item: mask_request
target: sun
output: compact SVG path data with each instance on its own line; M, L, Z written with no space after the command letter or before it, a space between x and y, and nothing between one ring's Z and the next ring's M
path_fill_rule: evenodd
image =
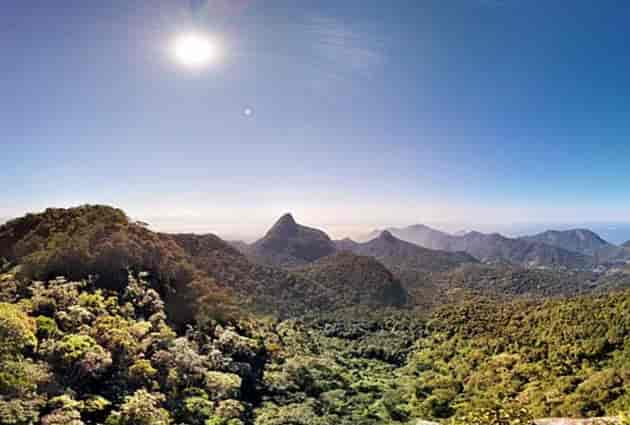
M219 41L203 33L191 32L176 36L173 40L172 45L172 52L176 61L182 65L191 68L201 68L209 65L218 62L222 54L222 50Z

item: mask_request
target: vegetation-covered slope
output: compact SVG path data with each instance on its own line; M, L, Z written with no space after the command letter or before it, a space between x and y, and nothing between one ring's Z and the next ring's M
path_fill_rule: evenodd
M371 257L359 256L346 251L319 260L294 271L310 280L318 282L333 293L337 305L346 307L359 306L369 306L376 307L385 305L396 306L403 306L407 301L407 293L398 280L380 263Z
M0 334L2 338L0 349L0 425L54 424L165 425L173 423L204 424L240 424L251 415L251 404L256 398L256 384L260 379L265 352L262 342L250 331L246 321L238 328L225 328L208 321L204 326L178 335L171 326L159 294L151 288L147 281L130 277L126 289L117 292L98 290L90 281L70 282L59 279L44 283L17 281L4 277L0 293Z
M584 272L567 272L531 269L516 266L502 265L468 264L439 275L434 276L434 280L441 287L451 291L463 289L482 295L508 298L519 296L534 298L559 297L570 297L591 292L598 284L597 276L592 273Z
M628 338L630 322L630 292L560 301L503 303L479 297L441 308L426 323L411 312L357 309L287 321L233 320L228 327L210 319L194 323L186 330L173 328L160 296L144 276L130 277L123 291L98 290L93 281L69 282L58 279L44 283L15 279L11 274L0 277L0 372L0 424L29 424L41 419L41 424L119 424L261 425L412 424L418 419L440 419L460 417L454 424L507 425L530 423L516 422L515 411L528 410L521 417L614 415L630 408ZM491 417L512 419L483 422Z
M0 324L0 425L92 425L186 424L191 425L286 425L415 424L418 419L442 420L457 425L530 425L531 417L616 415L630 409L630 291L582 296L587 292L624 287L622 277L597 277L589 273L567 273L459 263L433 272L403 253L431 251L384 237L376 247L396 258L390 272L374 258L348 253L337 254L290 271L257 265L214 235L159 235L128 219L118 210L105 207L84 207L68 210L51 210L12 221L0 229ZM404 300L404 292L396 277L397 265L430 280L437 292L452 302L433 311L396 309ZM295 316L288 320L256 316L251 312L263 311ZM509 302L506 297L526 295L529 299ZM259 306L245 314L242 307ZM55 276L68 273L70 281Z
M110 289L123 289L126 283L129 271L150 271L156 289L165 298L174 320L182 322L190 321L197 312L198 301L216 295L223 305L229 302L230 295L213 280L192 265L183 249L171 237L152 232L140 224L131 222L121 210L105 206L84 206L70 209L49 209L39 214L29 214L0 226L0 256L20 266L19 273L21 277L28 279L49 280L61 275L71 279L80 279L90 275L96 276L96 285Z
M19 276L29 279L48 280L60 275L76 280L93 274L97 286L109 289L123 289L126 283L128 272L148 271L153 285L164 298L172 319L181 323L188 323L203 310L204 315L212 307L226 315L241 314L238 310L243 310L274 314L285 317L298 315L313 311L332 310L349 305L334 289L335 283L322 274L309 276L251 262L247 257L215 235L171 235L152 232L141 223L131 222L121 210L103 206L85 206L71 209L49 209L40 214L30 214L0 227L0 260L20 266ZM294 225L282 220L270 234L278 235ZM374 306L391 306L392 299L373 300ZM343 297L361 298L363 294L347 291ZM391 284L391 277L382 272L383 285ZM312 258L331 251L327 249L320 252ZM298 235L311 230L298 229ZM353 290L360 291L367 289L355 286ZM329 241L326 236L317 240ZM315 277L320 277L324 280L320 283Z
M429 338L420 340L404 374L409 380L409 401L413 411L428 417L444 417L482 407L492 400L517 402L525 406L537 417L561 416L576 417L600 416L630 409L630 340L630 291L604 296L542 302L499 303L478 299L446 307L436 312L428 325Z
M538 242L562 248L566 250L576 252L593 257L596 262L604 262L614 260L622 259L627 256L625 250L621 247L612 244L606 241L595 233L587 229L572 229L574 230L556 231L551 230L539 234L522 238L529 241Z
M285 270L251 262L246 256L219 238L213 235L184 235L180 234L172 236L185 250L190 257L190 261L198 268L237 294L241 304L248 305L253 311L290 316L300 315L312 310L328 310L338 307L335 295L328 290L325 285L297 273L291 273Z

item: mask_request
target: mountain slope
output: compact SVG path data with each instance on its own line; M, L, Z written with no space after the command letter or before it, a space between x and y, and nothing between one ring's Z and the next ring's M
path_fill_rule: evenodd
M487 234L476 232L470 232L461 237L454 237L448 250L458 250L464 251L485 262L496 262L507 261L514 264L532 267L557 267L580 268L587 267L592 264L592 259L586 256L542 243L508 238L497 233Z
M368 242L357 244L350 250L356 254L374 257L390 269L411 269L419 271L432 272L447 270L467 262L477 262L474 258L467 254L462 252L455 252L457 253L429 249L404 241L393 236L391 232L387 231L383 231L380 236Z
M400 306L406 302L408 296L400 283L383 265L371 257L361 256L346 252L343 252L327 257L293 271L304 276L308 279L317 282L333 293L336 305L343 306L371 306L376 307L385 305Z
M510 299L516 296L535 298L562 297L570 297L591 292L596 287L595 276L591 273L577 273L526 268L517 266L505 265L467 264L434 277L436 284L441 288L450 292L464 289L480 295L497 297Z
M389 231L383 231L380 236L368 242L351 244L346 242L345 246L352 252L358 255L373 257L387 267L401 282L409 294L413 304L417 305L425 310L430 309L440 302L440 289L436 286L432 274L447 271L467 262L477 262L477 260L465 253L454 253L427 249L396 238Z
M590 266L594 260L582 254L569 251L565 249L535 241L508 238L497 233L491 234L486 234L478 232L469 232L459 236L447 234L423 225L415 225L403 228L391 229L391 233L401 239L427 248L453 252L461 251L470 254L480 261L496 263L507 262L512 264L533 267L556 267L581 268Z
M529 241L543 243L570 251L575 252L594 257L598 262L616 259L624 257L624 249L608 242L595 233L587 229L571 229L573 230L559 231L550 230L536 235L528 236L520 238Z
M323 286L298 274L292 273L276 268L252 263L247 257L232 246L215 235L176 234L172 236L184 249L196 267L236 293L243 304L248 305L255 311L267 313L276 313L282 316L292 316L302 314L308 311L331 310L337 308L330 296L334 295Z
M96 274L98 286L119 290L127 285L128 270L150 272L153 286L164 296L172 317L183 322L190 321L200 308L216 302L223 304L233 303L246 310L259 310L284 316L299 314L312 310L334 308L325 291L315 283L283 271L253 264L242 254L214 235L172 235L152 232L141 224L130 222L123 211L105 206L84 206L70 209L49 209L40 214L31 214L0 226L0 256L21 267L21 274L26 278L45 280L59 276L65 276L71 279L80 279Z
M300 225L294 219L291 214L284 214L274 225L265 236L251 245L249 252L252 258L261 263L283 267L292 267L301 266L332 254L336 251L335 245L327 234L320 230Z
M57 276L64 276L71 279L83 279L90 275L95 276L97 286L121 291L127 285L129 271L150 271L153 287L164 297L171 317L178 322L191 321L207 294L221 294L222 303L228 304L232 296L192 265L183 249L169 236L152 232L140 224L131 222L122 210L104 206L86 206L67 209L49 209L39 214L29 214L0 226L0 255L20 267L19 275L26 279L48 280Z
M50 209L40 214L30 214L0 227L0 266L7 262L20 266L22 276L26 279L47 280L61 275L71 279L82 279L90 275L97 276L97 286L120 291L128 284L129 271L149 271L153 287L165 298L169 314L176 320L184 323L193 319L200 309L207 309L214 304L234 305L244 310L289 317L311 312L328 311L347 306L347 302L338 296L339 287L331 284L329 271L334 261L319 266L322 273L299 273L254 263L235 248L215 235L172 234L154 233L143 224L131 222L123 211L105 206L85 206L71 209ZM371 306L388 306L396 303L396 283L380 264L357 260L340 262L337 267L340 276L347 272L347 282L354 282L362 269L370 279L366 294L377 294L376 287L386 288L382 303L376 295L371 299ZM364 289L358 283L345 289L348 298L362 300ZM321 277L321 283L312 277Z

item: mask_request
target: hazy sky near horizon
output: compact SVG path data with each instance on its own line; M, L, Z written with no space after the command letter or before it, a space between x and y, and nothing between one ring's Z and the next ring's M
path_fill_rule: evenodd
M0 15L0 125L2 129L0 216L14 216L48 207L96 203L113 204L163 230L211 231L231 235L258 235L281 214L291 210L301 222L333 229L333 235L358 234L375 227L426 222L476 223L630 221L630 32L630 1L495 0L317 0L194 0L26 1L7 0ZM195 71L175 63L170 47L174 36L193 30L219 38L224 54L219 62Z

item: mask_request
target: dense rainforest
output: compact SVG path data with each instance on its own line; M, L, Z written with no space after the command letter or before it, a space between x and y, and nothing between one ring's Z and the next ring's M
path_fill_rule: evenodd
M559 297L497 297L495 293L458 286L457 293L429 310L401 295L401 285L394 276L374 261L343 253L338 263L329 258L289 272L253 264L217 238L157 234L127 219L121 211L104 207L87 207L71 210L50 210L41 215L29 215L0 228L0 425L148 424L239 425L415 424L425 420L456 425L512 425L533 423L533 418L621 416L630 409L630 291L624 290ZM349 275L338 264L352 265ZM380 306L374 302L379 296L386 299ZM369 282L365 292L357 282Z

